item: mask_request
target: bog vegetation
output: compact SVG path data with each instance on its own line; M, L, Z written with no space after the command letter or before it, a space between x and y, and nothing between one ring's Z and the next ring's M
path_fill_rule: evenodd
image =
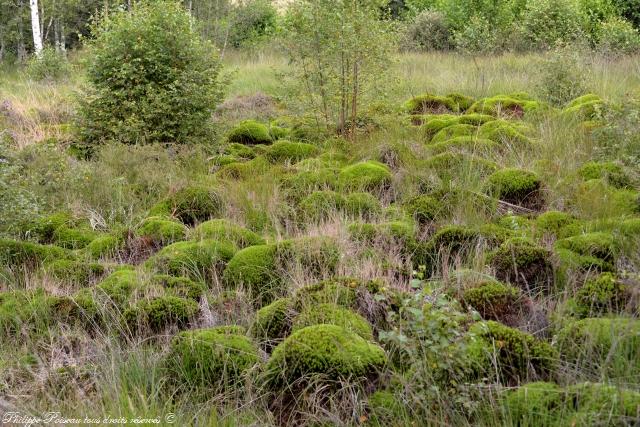
M268 0L91 2L41 0L35 14L26 3L0 0L0 338L0 412L34 416L54 411L67 418L156 419L162 425L465 425L494 426L639 425L640 412L640 4L634 0L294 0L273 4Z

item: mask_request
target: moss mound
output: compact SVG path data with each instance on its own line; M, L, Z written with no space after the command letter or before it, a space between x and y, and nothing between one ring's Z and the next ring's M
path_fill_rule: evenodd
M497 143L491 140L484 138L480 138L473 135L468 135L466 136L459 136L440 142L428 145L430 151L434 154L439 154L448 151L469 154L473 154L478 153L483 154L491 152L500 147Z
M229 262L223 274L223 282L227 288L245 287L250 292L253 299L257 300L260 305L269 303L278 295L283 291L282 287L283 283L278 269L276 245L256 245L244 249L237 252Z
M527 113L540 109L540 103L531 100L527 97L523 97L518 94L512 94L510 95L499 95L482 99L473 104L467 111L471 113L478 113L501 117L514 118L520 118Z
M478 136L503 144L514 144L523 147L525 147L532 142L523 133L524 128L516 126L510 122L503 120L494 120L481 125L478 131Z
M571 228L579 222L574 216L565 212L557 211L546 211L538 216L535 221L535 233L540 236L549 235L555 236L559 238L565 237L572 232Z
M263 124L254 120L246 120L237 124L227 135L227 140L231 143L236 143L244 145L269 144L273 141L269 131L269 128Z
M548 377L555 367L558 357L554 349L548 343L541 341L526 333L494 321L475 323L469 331L473 338L467 349L470 359L477 374L482 375L490 375L495 372L506 382L517 382L532 378L534 379Z
M56 228L53 233L53 242L58 246L68 249L80 249L85 247L98 236L97 233L88 227L80 227L74 228L63 225L63 226Z
M0 264L9 267L19 267L25 265L31 266L59 259L72 259L73 255L68 251L57 246L36 244L31 242L19 241L8 239L0 239Z
M298 206L298 210L304 220L317 222L330 219L332 215L336 215L343 211L347 201L343 195L334 191L326 190L324 191L315 191L303 199Z
M87 286L104 274L105 268L99 263L81 261L66 259L60 259L47 263L44 267L45 272L52 277L63 282L83 286Z
M205 283L194 281L187 277L176 277L168 275L154 275L151 279L152 283L157 284L163 287L168 295L195 300L195 301L199 301L206 289Z
M624 188L631 187L632 183L631 179L624 170L623 167L613 162L594 162L585 163L578 171L579 176L586 180L597 179L603 179L610 185L616 188Z
M582 317L594 317L603 315L607 313L620 313L626 307L631 295L630 289L623 283L610 273L604 273L596 277L588 280L577 292L575 298L577 314Z
M475 126L480 126L486 123L496 120L494 116L483 114L474 113L470 113L458 117L458 124L467 124Z
M439 176L452 177L457 176L461 170L470 171L474 171L480 176L487 176L499 169L496 164L492 162L473 155L457 152L445 152L432 156L423 162L423 167L435 171Z
M373 333L372 328L368 321L361 316L346 308L334 304L324 303L325 304L313 305L305 308L293 321L293 332L309 326L323 324L329 324L339 326L360 336L369 341L373 341Z
M217 273L221 273L227 264L233 257L236 251L235 247L232 243L214 240L202 240L200 241L187 241L174 243L164 248L152 257L147 260L145 264L158 272L171 274L177 276L185 276L199 280L210 278Z
M140 301L125 310L123 314L125 320L130 330L138 332L143 331L159 332L171 326L179 328L184 328L193 320L198 312L198 305L194 300L171 296L163 296L147 300Z
M476 230L465 226L450 225L440 228L428 241L417 245L414 255L414 265L418 266L422 265L426 266L429 271L435 267L440 259L460 257L464 257L472 251L474 244L482 235Z
M507 393L505 399L505 405L510 419L514 424L519 425L559 426L564 413L573 414L572 408L567 405L566 398L566 391L555 383L538 381L529 383Z
M462 300L465 305L474 309L481 315L483 319L503 321L516 314L520 311L521 299L522 297L519 289L499 282L484 282L472 287L464 290L462 296Z
M517 169L504 169L496 172L489 176L487 188L489 194L505 202L530 209L539 209L543 203L543 198L541 192L542 182L536 174L528 171Z
M605 105L604 101L599 96L592 94L588 94L577 98L569 103L562 111L562 115L568 117L575 117L581 120L591 120L598 119Z
M222 327L180 332L174 337L166 363L169 373L177 383L184 384L193 387L206 387L225 388L232 387L240 383L244 374L259 362L257 350L248 337L234 333L236 330Z
M290 384L319 377L332 381L343 379L356 379L360 377L374 377L379 369L383 367L386 361L385 353L380 347L367 341L361 337L338 326L325 324L306 327L295 332L276 347L265 368L267 376L267 384L273 388L286 384Z
M348 216L367 219L374 217L382 212L382 206L379 199L369 193L359 192L351 193L346 196L344 200L344 211Z
M261 345L267 349L273 348L283 339L288 335L291 329L291 324L294 313L292 309L294 301L290 298L282 298L274 301L270 304L258 310L254 321L250 329L251 334Z
M348 190L363 191L379 191L388 188L391 184L392 173L387 166L381 163L373 161L367 161L351 165L344 168L340 172L338 176L339 185L343 188Z
M91 258L96 259L111 257L115 255L124 245L125 239L121 234L117 233L103 235L96 238L89 243L85 249Z
M575 366L581 366L581 375L597 375L612 378L629 378L640 375L640 367L637 362L640 351L640 320L628 318L587 318L569 323L560 330L555 338L556 346L566 362Z
M616 243L613 235L606 232L592 232L565 238L557 241L555 245L557 249L566 249L583 256L594 257L606 261L612 261L616 252Z
M447 141L454 138L462 136L471 136L476 134L478 130L476 126L469 124L455 124L450 126L445 127L439 131L433 136L431 140L431 144L435 144Z
M149 239L156 244L164 245L184 240L187 232L187 227L183 224L166 218L158 217L145 218L136 230L136 235Z
M280 140L270 146L266 153L266 157L272 162L285 162L283 161L295 162L318 155L320 151L317 146L305 143Z
M298 201L315 191L330 190L336 189L338 185L338 177L339 170L331 168L322 168L315 170L302 171L293 175L285 176L282 180L282 185L288 198L294 201Z
M257 234L226 219L213 219L200 224L193 230L191 237L198 240L215 240L231 242L241 249L251 246L262 245L265 243L264 239Z
M105 296L114 303L119 306L124 305L134 291L142 286L140 279L136 271L128 269L124 269L113 272L105 278L97 285L98 295L100 297Z
M393 393L389 391L377 391L370 395L367 402L369 420L365 425L376 426L390 426L411 425L410 409L406 403Z
M6 291L0 293L0 333L5 337L19 337L23 338L29 334L46 331L52 321L50 306L51 298L41 289L36 291Z
M450 112L454 112L456 113L460 111L460 106L458 102L450 97L427 94L423 94L415 97L407 101L404 105L404 109L410 114L423 114L434 113L438 114Z
M404 205L405 210L419 223L423 225L432 222L444 214L444 207L441 202L434 197L423 195L410 198Z
M205 221L218 215L222 209L222 199L213 189L201 186L194 186L185 188L176 192L170 196L164 201L152 208L150 214L160 216L169 215L174 217L187 225L193 225L199 222Z
M539 246L530 240L521 238L514 238L506 241L495 251L489 255L489 260L491 265L495 270L498 279L518 286L533 296L539 292L548 292L553 284L554 276L554 269L551 251Z

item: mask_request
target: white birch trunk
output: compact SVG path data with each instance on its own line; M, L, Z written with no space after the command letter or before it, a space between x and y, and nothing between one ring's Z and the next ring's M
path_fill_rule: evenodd
M40 56L43 48L43 45L41 33L40 20L38 4L38 0L30 0L31 19L31 23L33 36L34 48L36 56Z

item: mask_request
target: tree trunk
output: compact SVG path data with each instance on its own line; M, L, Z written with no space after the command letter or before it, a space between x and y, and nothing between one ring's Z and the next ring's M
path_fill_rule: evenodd
M37 57L41 56L43 45L41 34L40 19L40 15L38 7L38 0L30 0L31 18L31 24L33 36L34 50Z
M18 0L18 24L17 47L16 52L17 50L17 58L18 62L23 63L26 59L27 55L24 40L23 8L24 8L23 0Z

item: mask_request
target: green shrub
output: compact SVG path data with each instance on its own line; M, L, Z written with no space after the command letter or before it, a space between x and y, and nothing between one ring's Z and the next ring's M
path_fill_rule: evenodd
M166 359L166 365L170 374L178 384L184 384L191 387L205 387L230 388L241 382L243 375L260 361L255 347L246 336L236 334L234 330L223 327L194 330L182 332L175 336L171 343L170 351Z
M187 241L174 243L165 247L153 256L147 260L146 265L152 268L156 271L178 276L186 275L185 276L199 280L210 278L216 274L221 273L227 264L233 257L237 250L233 244L229 242L213 240L202 240L200 241Z
M459 112L459 106L457 102L447 97L428 94L422 94L411 99L404 104L404 109L410 114L426 114L430 113L437 114L453 112Z
M404 205L405 209L418 223L423 225L432 222L444 214L444 207L440 201L433 197L425 195L420 195L408 200Z
M494 321L475 323L469 331L472 337L467 349L469 357L472 362L474 371L480 375L491 375L496 373L504 382L516 382L528 379L546 378L552 373L555 367L558 357L554 349L548 343L541 341L526 333Z
M165 200L153 208L150 213L153 215L171 215L178 219L186 225L192 225L209 219L219 214L222 209L222 201L217 192L210 188L198 186L192 186L180 190L171 195Z
M38 81L46 81L53 82L66 79L71 74L71 66L64 54L51 47L45 47L40 53L40 55L34 55L28 62L26 68L26 74L32 79Z
M273 388L279 387L283 384L292 384L319 376L323 379L333 382L342 379L357 379L361 377L373 378L384 365L387 360L384 351L378 346L367 341L361 337L338 326L325 324L306 327L295 332L276 347L265 368L267 376L267 385Z
M470 54L489 54L501 49L503 44L499 33L486 17L478 15L470 16L469 21L463 26L453 32L453 38L456 48L460 51Z
M324 303L325 304L313 305L305 308L299 315L294 318L292 331L294 332L308 326L323 324L329 324L339 326L346 330L354 333L369 341L373 341L373 332L371 326L366 319L359 315L348 309L334 304Z
M407 26L403 39L404 48L411 50L426 51L438 51L447 50L452 47L450 39L450 30L449 25L444 14L438 11L426 10L418 14Z
M231 242L241 249L251 246L266 244L264 239L257 234L226 219L213 219L200 224L195 228L191 234L192 238L201 240L206 239L210 239Z
M258 44L262 41L275 33L278 16L278 11L275 5L269 0L252 0L233 5L233 9L231 13L229 25L228 41L230 45L236 48L247 47L251 47ZM228 40L221 40L220 43L226 43Z
M251 335L263 346L268 349L272 348L289 334L293 315L292 310L292 298L281 298L258 310L254 321L250 330Z
M7 267L31 266L52 261L59 259L69 259L73 258L70 252L62 248L51 245L42 245L34 243L22 241L18 241L7 239L0 239L0 264Z
M150 217L143 220L139 227L137 227L136 232L137 235L149 239L153 242L160 245L164 245L180 241L185 239L187 228L184 224L166 218L158 217Z
M266 154L266 157L273 162L285 162L283 161L296 162L308 158L316 156L320 150L315 146L310 144L298 142L293 142L282 140L280 140L271 145Z
M604 52L611 54L632 54L640 51L640 32L631 23L624 19L619 17L612 17L607 20L600 23L597 36L598 40L597 48Z
M521 302L521 291L514 287L497 282L484 282L463 291L462 300L464 304L474 309L481 315L483 319L504 321L510 315L518 314Z
M267 126L254 120L246 120L239 123L227 134L227 138L230 143L236 143L246 145L269 144L273 142Z
M557 48L542 60L539 71L539 80L536 85L536 89L541 99L546 101L555 106L562 107L573 99L585 93L587 88L588 66L580 53L575 51L574 47L567 47L563 48Z
M277 270L277 253L275 245L258 245L239 250L229 262L223 274L223 282L227 288L234 288L242 286L250 292L251 297L261 305L270 303L276 296L282 293L282 279Z
M186 327L195 317L198 312L198 305L194 300L171 296L163 296L147 300L140 301L125 310L123 315L129 329L134 332L149 330L153 332L159 332L171 326L182 328Z
M83 286L87 286L95 280L104 274L105 270L101 264L97 263L64 259L59 259L48 263L44 267L47 274L54 278L64 282Z
M541 193L542 186L542 182L536 174L528 171L517 169L504 169L496 172L489 176L487 188L489 193L501 200L508 203L532 209L538 209L543 203L543 197Z
M548 292L553 284L554 280L554 269L551 251L544 248L527 239L519 238L514 238L506 241L495 251L489 255L490 264L495 269L496 277L500 280L517 285L529 294L534 295L538 292Z
M577 292L575 298L576 306L576 310L580 317L594 317L609 313L619 313L625 308L630 298L630 292L627 288L627 286L610 273L603 273L597 277L586 281L582 287Z
M315 191L300 201L298 209L305 221L313 221L317 222L329 219L333 215L342 212L346 203L346 199L342 194L329 190Z
M186 143L207 140L212 134L211 116L221 96L221 84L219 79L220 63L212 44L199 37L188 12L177 2L136 3L131 9L114 11L92 28L92 36L89 46L91 53L87 68L88 80L91 86L80 104L80 131L82 140L92 144L113 140L131 144L162 142Z
M578 375L599 378L632 378L640 374L640 368L637 362L640 349L640 321L629 318L587 318L569 323L558 332L555 338L556 347L568 364L581 367Z
M200 300L206 289L205 285L201 282L197 282L185 277L176 277L168 275L154 275L151 279L152 283L161 285L165 289L167 294L170 295L182 298L192 299L198 301Z
M610 185L616 188L622 188L631 187L632 183L630 177L625 172L623 168L618 164L611 162L599 162L593 161L584 164L578 171L579 176L585 180L598 179L603 179Z
M392 177L391 172L387 166L378 162L372 161L366 161L347 166L341 170L338 176L338 182L341 187L349 190L372 191L378 191L386 189L390 186Z
M521 26L524 39L530 48L537 49L550 49L558 42L570 42L576 40L583 35L584 27L586 23L586 17L582 14L577 2L570 0L535 0L527 2L523 13Z
M382 207L380 201L374 196L368 193L355 192L357 193L351 193L346 196L344 200L344 210L347 215L359 218L371 218L382 212Z

